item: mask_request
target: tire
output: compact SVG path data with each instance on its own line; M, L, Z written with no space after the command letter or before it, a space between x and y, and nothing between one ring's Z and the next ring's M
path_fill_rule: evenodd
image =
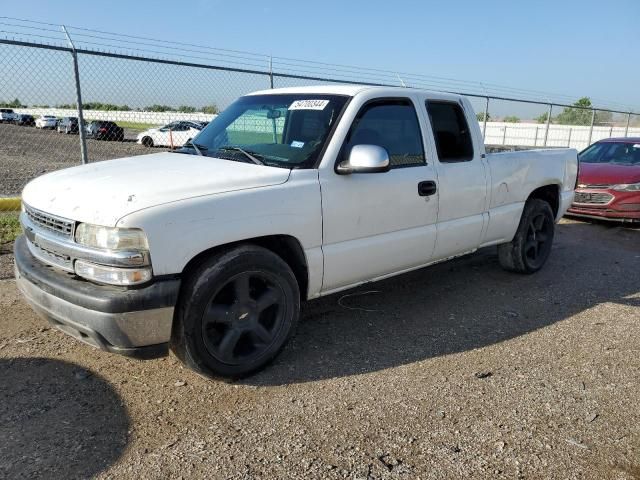
M141 142L143 146L150 148L154 146L153 138L146 136L142 138Z
M300 315L300 295L297 281L288 264L271 251L258 246L244 245L212 255L194 270L185 280L181 291L172 333L171 348L179 359L189 367L200 373L214 377L241 378L263 368L277 356L294 332Z
M551 251L555 229L555 218L550 205L546 201L534 198L527 201L524 208L517 231L512 241L498 246L498 257L500 265L506 270L520 273L531 274L540 270L547 260Z

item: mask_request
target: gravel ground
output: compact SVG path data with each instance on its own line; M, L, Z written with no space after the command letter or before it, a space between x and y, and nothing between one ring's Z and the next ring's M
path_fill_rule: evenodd
M18 195L28 181L44 173L80 164L81 160L78 135L68 135L60 134L53 130L45 130L8 124L0 124L0 196L7 196ZM138 131L125 129L125 142L87 140L87 148L90 161L96 161L149 153L164 150L159 148L151 150L135 143L135 139Z
M297 336L270 368L246 380L234 383L205 379L183 368L174 357L150 361L137 361L94 350L52 329L28 308L17 293L13 279L0 281L0 439L0 477L9 478L349 478L353 479L404 478L551 478L640 479L640 230L562 221L551 258L544 270L533 276L512 275L499 269L493 249L349 292L307 303Z

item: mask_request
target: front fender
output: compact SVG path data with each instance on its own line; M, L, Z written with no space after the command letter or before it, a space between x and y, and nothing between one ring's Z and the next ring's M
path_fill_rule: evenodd
M308 263L309 275L309 296L313 297L320 288L322 279L322 226L320 192L317 170L293 170L289 180L283 184L204 196L173 202L145 209L129 214L118 221L117 227L143 228L148 238L154 275L180 274L188 262L202 252L218 246L260 237L275 235L285 235L295 238L301 245Z

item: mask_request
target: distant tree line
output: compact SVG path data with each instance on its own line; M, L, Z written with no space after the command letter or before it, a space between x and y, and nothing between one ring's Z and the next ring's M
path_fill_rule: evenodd
M551 118L551 123L567 125L591 125L592 111L593 106L589 97L582 97L570 107L566 107L556 116ZM604 124L612 122L613 116L611 112L606 111L596 110L594 124ZM538 123L547 123L548 116L548 112L545 112L534 119Z
M589 97L582 97L571 106L565 108L556 116L551 118L551 123L569 125L591 125L592 110L593 106ZM598 125L611 123L613 119L613 113L606 111L596 110L594 124ZM533 119L539 124L547 124L548 112L545 112ZM502 121L510 123L519 123L521 118L511 115L503 117ZM478 122L483 122L485 117L485 113L481 112L476 115ZM491 121L491 115L487 114L487 121Z
M143 111L158 112L198 113L199 112L206 114L217 114L219 110L216 104L207 105L200 108L187 105L182 105L177 107L173 107L166 105L153 104L142 109ZM127 105L121 105L99 102L87 102L83 104L83 109L88 110L113 111L132 111L131 107ZM17 97L13 101L9 102L0 101L0 107L7 108L26 108L29 106L22 103ZM67 109L75 109L77 104L57 104L54 108ZM50 108L49 105L39 105L33 104L32 108Z
M0 107L5 108L25 108L26 106L21 104L20 100L16 98L11 102L8 102L0 101Z

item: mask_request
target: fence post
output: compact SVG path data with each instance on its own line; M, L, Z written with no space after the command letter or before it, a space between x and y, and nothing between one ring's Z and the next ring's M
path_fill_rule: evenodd
M595 116L596 112L595 109L592 109L592 114L591 118L589 134L588 141L588 145L591 145L593 130L595 120Z
M624 137L628 137L628 132L630 124L631 112L629 112L628 114L625 131Z
M548 146L547 145L548 137L550 124L552 112L552 104L549 104L549 107L547 119L543 144L544 147Z
M78 126L79 133L82 164L88 164L88 159L86 143L86 134L83 113L83 108L79 73L79 69L76 49L66 28L63 24L62 29L66 36L71 49L73 61L74 72L76 92L76 99L78 110Z
M483 139L486 143L486 129L489 112L489 97L486 97L486 101L484 114L483 123L483 129L482 131L483 135Z
M539 128L537 125L536 127L534 139L534 145L533 145L534 147L537 146L537 140Z
M269 59L269 72L270 84L270 88L272 89L274 88L273 69L272 60L272 56L270 56Z
M502 145L506 145L506 139L507 125L504 126L503 134Z
M570 148L572 133L572 128L569 128L569 134L567 147Z

